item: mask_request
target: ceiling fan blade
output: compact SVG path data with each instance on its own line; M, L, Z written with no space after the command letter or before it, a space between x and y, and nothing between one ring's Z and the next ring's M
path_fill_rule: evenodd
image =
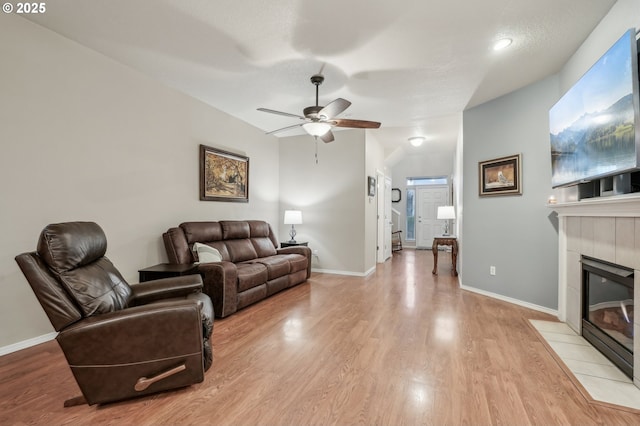
M293 125L267 132L266 134L272 134L284 131L302 126L302 125L306 123L301 123Z
M359 128L379 128L382 124L379 122L369 121L363 120L341 119L334 119L330 122L338 127Z
M348 108L351 104L351 102L342 98L338 98L328 104L318 112L318 117L324 117L328 119L332 118L338 115Z
M334 137L333 133L329 129L324 135L320 136L320 139L327 143L331 142L335 140Z
M305 120L305 117L295 114L284 112L274 110L265 108L259 108L256 110L260 111L275 114L280 115L297 118L304 120Z

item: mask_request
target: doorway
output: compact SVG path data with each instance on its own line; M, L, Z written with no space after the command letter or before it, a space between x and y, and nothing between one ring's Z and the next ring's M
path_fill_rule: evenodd
M443 234L443 221L437 219L437 208L440 206L450 205L449 198L449 187L445 185L441 186L436 186L416 188L416 248L431 248L434 236Z
M377 262L382 263L391 257L391 228L392 224L391 211L391 189L392 183L391 178L387 177L382 173L377 171L377 220Z

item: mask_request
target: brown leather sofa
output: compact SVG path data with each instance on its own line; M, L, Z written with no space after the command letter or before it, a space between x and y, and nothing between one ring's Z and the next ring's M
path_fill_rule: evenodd
M36 251L17 255L16 260L55 329L59 332L56 338L65 356L83 395L65 402L65 406L86 402L90 404L111 402L190 385L204 381L204 373L212 364L212 353L210 339L213 328L213 307L210 299L202 292L201 276L195 275L151 281L130 286L106 256L107 241L103 230L94 222L71 222L48 225L41 233Z
M193 245L197 242L205 244L218 250L222 256L222 261L198 264L198 271L203 277L204 286L203 291L212 298L216 316L225 317L238 310L272 295L280 291L304 282L311 276L311 251L308 247L298 246L278 249L278 242L269 224L264 221L248 220L246 221L185 222L169 230L162 235L170 264L185 264L197 262L197 255L193 250Z

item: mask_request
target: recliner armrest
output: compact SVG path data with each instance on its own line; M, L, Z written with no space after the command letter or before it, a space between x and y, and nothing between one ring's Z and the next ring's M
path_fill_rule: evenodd
M202 291L203 284L201 276L197 274L159 279L131 285L132 296L129 302L129 306L136 306L143 305L163 299L188 296L190 294Z
M187 354L202 353L203 338L202 333L202 320L198 300L175 300L135 307L87 318L61 331L57 338L71 366L128 364L169 358Z

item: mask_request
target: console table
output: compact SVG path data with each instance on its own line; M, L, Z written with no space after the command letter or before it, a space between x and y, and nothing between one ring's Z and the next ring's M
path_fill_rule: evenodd
M452 259L452 269L454 276L458 275L456 267L457 261L457 255L458 251L457 238L454 236L436 236L433 240L432 248L434 259L434 266L432 274L437 275L438 255L438 246L452 246L452 251L451 255Z

